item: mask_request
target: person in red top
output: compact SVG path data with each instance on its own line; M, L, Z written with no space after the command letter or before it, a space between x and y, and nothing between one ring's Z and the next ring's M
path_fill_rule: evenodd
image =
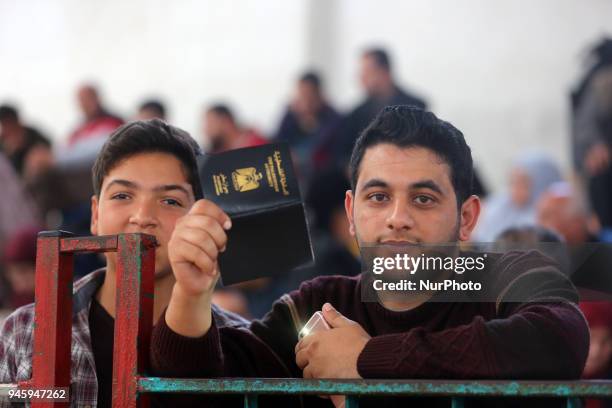
M588 322L591 336L589 352L583 374L583 378L590 379L612 379L612 302L596 301L598 302L581 302L580 307ZM585 408L608 408L612 406L612 401L608 400L599 400L590 398L585 400Z
M216 258L226 247L231 224L223 211L209 201L201 200L178 222L168 244L168 255L176 280L167 309L153 332L151 343L151 367L154 374L169 377L252 377L333 379L383 378L394 379L573 379L581 376L588 352L589 336L587 324L576 304L578 298L574 287L551 259L535 251L491 254L490 265L484 273L495 272L497 290L489 301L465 302L429 302L438 293L423 292L419 298L396 299L379 298L373 302L363 302L361 289L366 283L365 276L324 276L302 283L299 289L281 297L262 320L253 321L248 328L218 327L219 314L211 309L211 297L220 272ZM432 113L410 105L387 106L362 133L356 143L350 160L351 190L346 192L345 205L350 231L363 250L365 244L411 245L468 241L480 214L480 200L472 194L473 170L471 152L461 132ZM314 312L321 310L331 329L308 334L300 340L297 333ZM228 406L231 399L174 396L173 404ZM303 406L331 406L332 401L303 395ZM406 402L374 398L359 405L392 406ZM270 396L285 399L269 406L296 406L299 402L288 397ZM502 406L504 401L491 399L479 401L480 406ZM429 399L426 406L449 406L449 400ZM524 288L532 289L519 300L511 295ZM334 396L333 405L343 406L343 398Z
M71 147L81 142L99 138L106 138L117 128L123 124L123 119L109 113L103 106L100 99L98 90L93 85L83 85L78 89L77 96L79 106L84 116L84 120L70 136L67 144Z
M203 119L203 123L204 143L207 147L208 153L216 153L229 150L260 145L267 143L266 139L253 129L243 128L239 126L231 109L227 105L218 104L210 107L206 110Z

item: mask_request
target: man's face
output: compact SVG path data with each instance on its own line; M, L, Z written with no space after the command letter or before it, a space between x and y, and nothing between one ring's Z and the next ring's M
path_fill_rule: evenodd
M391 144L384 143L376 145L367 149L361 162L357 184L354 192L347 192L345 204L351 232L357 239L360 245L371 244L445 243L460 240L467 240L476 222L480 208L478 198L474 196L465 201L458 211L455 192L452 184L450 167L431 150L420 147L401 148Z
M376 95L387 79L390 74L378 66L373 58L367 55L361 57L360 72L360 81L363 88L368 95Z
M299 81L296 90L294 104L294 109L298 114L311 115L316 115L317 112L322 102L319 90L311 83L307 81Z
M99 197L92 197L92 211L91 232L95 235L108 235L122 233L147 233L155 236L159 245L156 249L155 264L156 276L157 280L171 274L167 246L177 220L188 212L195 200L192 188L188 181L181 162L174 156L166 153L140 153L125 159L115 166L104 178ZM107 253L107 266L110 273L115 271L116 257L114 253Z
M226 137L226 118L223 117L212 111L205 113L203 127L205 138L208 144L215 150L216 147L222 146Z
M99 100L97 95L95 91L88 87L82 87L77 93L78 103L84 115L88 118L94 116L98 112L99 108Z

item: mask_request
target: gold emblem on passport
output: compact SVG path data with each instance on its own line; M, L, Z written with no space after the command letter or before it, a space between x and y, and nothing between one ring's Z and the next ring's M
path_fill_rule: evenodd
M250 167L246 168L237 169L232 172L232 176L233 186L235 190L239 192L243 192L253 190L259 187L259 182L263 177L262 173L258 173L256 167Z

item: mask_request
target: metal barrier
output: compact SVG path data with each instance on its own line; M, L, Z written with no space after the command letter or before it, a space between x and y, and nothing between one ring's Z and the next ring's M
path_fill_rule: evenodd
M154 393L244 394L246 408L257 408L260 394L311 395L346 395L346 408L358 407L358 396L427 396L450 397L452 408L463 407L465 397L549 397L566 398L567 407L579 407L579 397L612 398L612 381L512 381L346 380L262 379L182 379L139 376L146 371L153 315L155 238L144 234L120 234L116 236L86 237L74 238L64 231L40 232L37 244L35 318L32 379L18 384L0 384L0 395L7 395L9 391L18 388L48 388L70 387L70 350L72 311L72 255L81 252L117 252L117 282L114 344L122 344L114 348L113 365L113 408L143 408L149 405L148 395ZM32 408L69 406L67 402L32 400Z

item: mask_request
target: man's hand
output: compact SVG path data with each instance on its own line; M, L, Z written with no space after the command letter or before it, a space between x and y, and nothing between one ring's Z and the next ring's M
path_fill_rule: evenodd
M212 202L204 199L196 202L188 213L177 221L171 238L168 244L168 256L176 281L166 313L166 322L170 328L179 334L191 337L198 337L204 335L211 326L211 303L212 293L219 276L217 259L220 252L224 251L227 243L227 236L225 231L231 228L231 221L228 215Z
M352 379L361 378L357 370L357 360L364 347L371 337L365 331L359 324L343 316L327 302L323 307L322 312L331 329L312 333L304 337L296 346L296 363L303 371L303 378L338 378Z

